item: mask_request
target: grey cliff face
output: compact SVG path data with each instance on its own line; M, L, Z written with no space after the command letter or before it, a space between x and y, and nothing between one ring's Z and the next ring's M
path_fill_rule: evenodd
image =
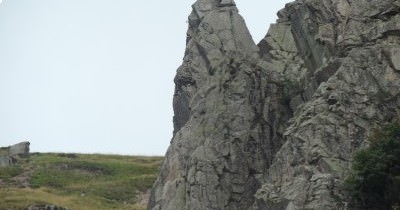
M373 129L399 117L400 95L400 1L393 0L297 0L278 12L279 20L271 26L267 35L259 44L255 45L233 1L199 0L193 6L193 11L189 18L187 46L183 63L178 69L175 81L176 87L174 97L174 134L159 176L154 186L149 204L150 210L259 209L349 209L341 185L351 165L352 156L355 151L368 145L368 137Z
M258 48L253 41L233 1L209 1L204 0L196 2L193 6L193 11L189 18L189 26L187 44L183 65L179 68L175 79L176 87L174 98L175 121L175 133L162 168L161 174L154 188L149 209L243 209L251 205L254 201L254 194L261 185L263 176L272 160L273 148L277 148L281 144L282 128L267 124L270 120L286 122L289 116L277 114L283 108L278 103L279 99L274 97L284 90L281 87L267 81L274 78L267 72L262 70L263 63L258 57Z
M280 18L262 42L264 47L272 50L264 52L264 59L277 60L287 59L286 53L290 53L295 57L301 57L303 61L299 69L282 69L285 84L296 84L297 93L288 91L291 95L289 103L295 114L285 129L284 138L285 144L281 147L268 171L266 183L258 190L256 196L266 209L346 209L346 198L341 190L341 185L350 167L354 151L368 145L367 140L372 130L399 117L400 72L392 61L400 59L398 52L400 45L400 2L388 0L381 1L339 0L307 0L293 2L280 12ZM298 55L280 47L288 41L276 41L273 28L288 27L292 35L288 40L295 40Z

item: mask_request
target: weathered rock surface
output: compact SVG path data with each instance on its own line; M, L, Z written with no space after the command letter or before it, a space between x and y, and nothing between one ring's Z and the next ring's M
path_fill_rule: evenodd
M400 43L400 19L399 1L327 0L304 0L289 4L279 13L281 17L275 27L289 27L292 35L288 40L294 39L298 50L297 54L304 62L297 75L297 80L293 78L293 69L283 71L283 75L290 84L296 84L298 92L291 95L291 108L296 112L285 129L284 139L286 143L281 147L268 171L267 181L255 196L260 199L258 209L292 209L346 209L346 199L341 191L341 185L350 167L352 156L355 150L368 144L367 139L373 129L399 117L400 94L400 75L397 71L394 62ZM268 56L276 49L279 56L289 51L272 46L275 42L269 41L267 36L263 43L272 50L262 52ZM272 60L283 60L272 56Z
M9 155L12 156L25 156L29 154L29 150L30 142L23 142L10 146L9 151Z
M6 167L14 165L19 157L25 157L29 155L29 147L30 143L28 142L22 142L8 147L4 147L0 148L0 167Z
M193 210L216 209L343 209L350 208L340 186L350 168L353 152L368 145L368 137L373 129L399 117L400 93L400 1L393 0L297 0L278 12L279 19L270 29L265 37L256 47L233 1L199 0L193 5L193 11L189 18L189 26L186 52L182 66L178 68L175 80L174 111L174 136L150 198L149 210L189 209Z
M174 98L175 122L175 132L163 166L161 174L155 186L150 202L150 209L169 209L173 210L186 209L243 209L250 205L254 202L254 194L260 185L267 168L272 159L273 149L280 146L283 132L282 128L267 124L269 119L284 123L289 117L285 114L280 114L286 112L285 108L279 105L279 98L274 97L283 91L281 87L267 80L275 79L268 72L262 71L263 62L258 59L258 49L251 37L233 1L226 1L204 0L196 2L193 6L193 11L189 18L189 26L187 44L183 65L179 68L175 79L176 87Z

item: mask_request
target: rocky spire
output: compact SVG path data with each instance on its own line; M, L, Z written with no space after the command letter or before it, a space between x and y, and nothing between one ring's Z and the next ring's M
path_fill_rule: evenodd
M188 19L189 27L187 34L187 44L183 64L178 68L175 80L176 88L174 99L174 109L175 113L174 122L174 134L184 125L189 118L189 100L194 93L192 85L197 87L202 86L210 75L225 57L226 53L239 52L248 55L254 55L258 50L246 26L242 17L238 14L238 10L233 0L199 0L193 4L193 10Z
M264 117L269 117L261 105L266 99L265 94L266 82L262 80L264 74L257 65L258 57L258 48L255 44L233 0L198 0L193 6L193 10L189 17L189 29L187 33L187 44L183 64L178 68L175 80L176 87L174 97L174 135L164 161L160 175L154 186L149 205L149 209L176 210L186 209L197 210L211 209L218 210L240 210L248 208L254 201L254 194L258 188L268 162L267 154L266 127ZM275 136L274 130L270 135Z

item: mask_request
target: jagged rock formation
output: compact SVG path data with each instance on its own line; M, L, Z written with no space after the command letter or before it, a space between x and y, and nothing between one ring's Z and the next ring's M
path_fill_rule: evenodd
M340 186L350 167L352 155L357 149L368 145L367 139L374 128L399 117L400 89L400 0L299 0L286 5L285 9L278 12L279 19L270 29L266 36L256 47L233 1L215 0L198 0L193 6L193 11L189 18L187 46L183 64L179 68L175 79L176 89L174 97L174 136L150 198L149 209L155 210L184 209L196 210L211 209L343 209L350 208Z
M294 112L294 116L285 129L285 143L274 158L274 162L270 168L266 182L256 195L269 207L280 206L276 209L345 209L346 199L340 190L340 186L350 166L352 155L357 148L364 147L367 143L367 139L373 129L399 116L400 71L394 63L400 60L400 18L399 1L333 0L324 1L314 0L292 2L279 12L280 18L276 27L289 27L293 38L296 42L297 54L305 62L301 67L308 73L297 76L297 81L290 78L297 70L293 69L283 70L290 84L296 84L297 93L291 94L290 104ZM268 56L276 51L277 57L273 55L271 59L280 60L279 55L285 55L286 51L273 46L280 45L278 39L274 38L272 28L263 43L265 49L271 46L272 51L263 51Z
M179 68L175 79L176 87L174 99L175 121L175 133L151 201L152 209L243 209L252 204L255 191L260 185L260 179L266 172L268 161L272 162L271 148L277 148L271 144L279 144L278 128L267 125L267 118L277 118L273 121L288 121L286 115L272 114L275 110L283 109L279 105L275 96L283 89L272 83L267 83L268 72L263 72L256 62L258 48L253 41L236 7L232 1L203 0L196 2L193 6L193 11L189 18L189 27L186 52L183 65Z

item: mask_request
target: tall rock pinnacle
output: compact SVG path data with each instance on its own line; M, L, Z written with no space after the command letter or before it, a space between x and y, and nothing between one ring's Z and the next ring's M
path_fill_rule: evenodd
M186 51L183 63L178 69L175 81L174 109L175 113L174 122L174 136L162 167L160 175L154 187L150 201L149 209L156 210L179 210L183 209L200 210L208 209L221 210L225 209L238 210L244 209L253 204L254 200L254 194L260 186L262 177L269 162L267 136L275 137L277 128L267 127L265 118L272 117L267 113L278 108L273 106L264 107L265 101L271 99L266 96L267 82L264 78L267 72L261 72L258 63L258 48L253 41L249 32L233 1L229 0L198 0L193 6L193 11L189 17L189 26ZM279 92L278 87L272 88L268 89L273 92Z
M224 55L234 52L240 52L246 55L252 55L256 53L258 49L251 37L242 17L240 16L233 0L199 0L192 6L193 10L189 17L189 28L187 34L187 45L183 64L178 68L175 80L176 86L174 101L175 118L174 119L175 133L184 125L189 118L189 98L194 95L191 85L198 87L202 86L211 75L226 56Z

